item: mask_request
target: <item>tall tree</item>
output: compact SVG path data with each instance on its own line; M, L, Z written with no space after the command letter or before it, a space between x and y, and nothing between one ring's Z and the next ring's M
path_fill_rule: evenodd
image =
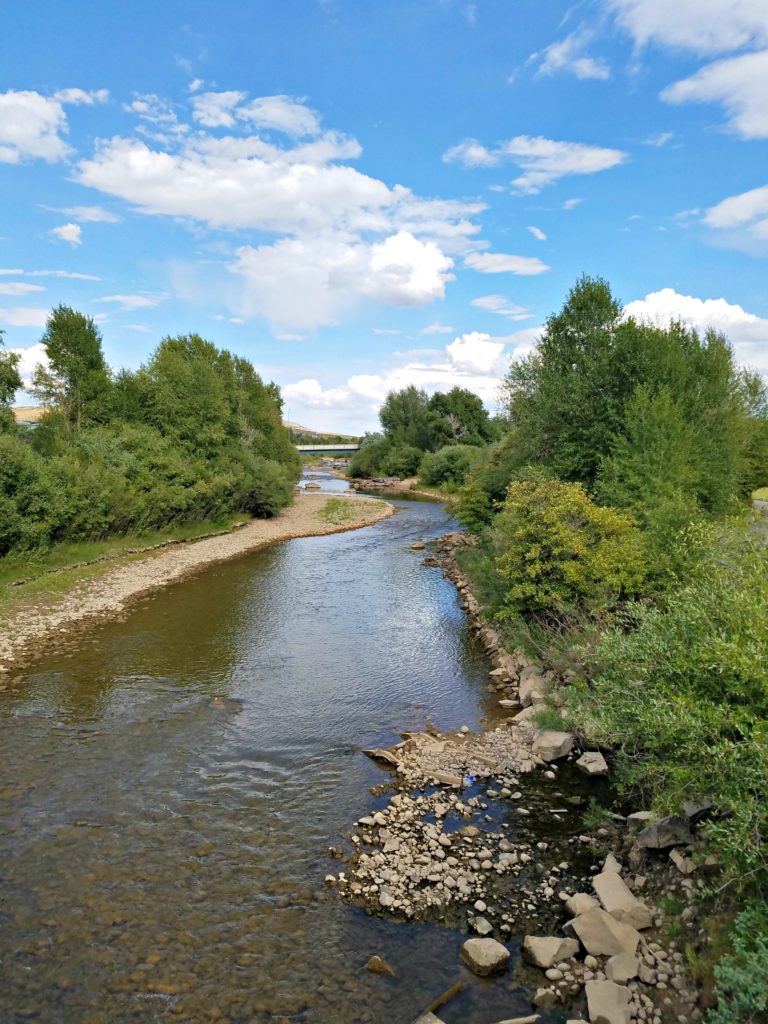
M429 401L429 407L432 414L432 425L433 439L435 447L453 443L468 445L481 445L489 441L495 435L489 416L480 398L472 392L464 388L454 387L448 393L436 392Z
M13 424L13 416L11 408L16 391L23 385L18 371L19 356L15 353L2 351L4 346L3 336L4 332L0 329L0 430L6 429Z
M111 379L102 350L102 336L93 319L65 305L59 305L50 313L42 339L49 365L38 364L33 377L32 393L48 407L61 412L72 427L79 428L88 422L101 422L109 419Z

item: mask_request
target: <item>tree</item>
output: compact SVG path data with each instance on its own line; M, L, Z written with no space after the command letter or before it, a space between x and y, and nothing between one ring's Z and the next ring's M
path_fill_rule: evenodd
M16 391L23 385L18 371L19 356L15 353L2 351L4 345L3 336L4 332L0 329L0 430L8 429L13 423L13 416L11 408Z
M433 443L430 419L429 399L425 391L412 385L404 389L388 393L379 413L380 419L384 432L388 438L397 444L404 444L418 448L422 451L432 450Z
M431 413L432 442L433 448L438 448L447 443L452 443L478 446L488 442L494 437L494 429L491 424L489 416L480 398L469 390L457 386L446 393L436 392L429 401L429 409Z
M87 422L104 422L110 418L111 379L102 350L102 337L93 319L64 305L59 305L50 313L42 339L48 360L48 367L38 364L33 377L32 393L46 406L60 411L70 425L78 429Z

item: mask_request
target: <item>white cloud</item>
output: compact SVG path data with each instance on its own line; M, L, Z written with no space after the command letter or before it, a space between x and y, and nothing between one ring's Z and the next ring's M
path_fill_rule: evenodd
M45 290L43 286L22 282L12 282L4 283L0 281L0 295L11 296L20 296L36 292L40 292Z
M614 11L620 23L640 46L653 42L666 47L689 50L704 55L730 52L744 48L768 45L768 6L764 0L675 0L674 4L665 0L607 0L608 7Z
M9 351L19 356L17 368L24 385L29 386L38 363L47 366L48 358L44 344L38 343L25 348L14 348ZM45 325L45 319L42 323L22 324L17 326L28 326L41 327Z
M489 312L504 316L514 320L520 320L529 319L532 315L527 308L515 305L508 300L505 296L498 294L491 294L471 300L471 305Z
M47 308L29 307L15 307L10 309L0 307L0 319L10 325L16 327L44 327L47 321L50 312Z
M120 309L125 310L133 310L154 307L158 305L162 297L142 294L116 294L102 297L96 301L118 304Z
M57 91L54 95L54 99L64 104L77 105L93 105L96 103L103 103L107 101L109 97L109 91L106 89L92 90L85 90L78 88L68 88Z
M626 160L627 154L623 151L578 143L553 140L542 137L518 136L500 144L494 150L488 150L475 140L467 140L447 151L442 158L448 162L460 162L464 167L488 166L506 161L516 164L524 172L511 183L519 191L526 194L536 194L545 186L569 175L596 173L620 165Z
M645 144L658 148L661 148L667 145L674 137L674 132L659 132L649 135L644 141Z
M0 95L0 163L17 163L26 158L38 158L50 162L62 160L70 153L70 149L62 137L67 131L67 121L61 102L32 91L10 91Z
M552 44L542 51L531 55L529 61L539 61L537 74L547 76L559 73L569 73L580 79L606 80L610 78L610 69L604 61L588 56L584 51L594 37L594 32L580 28L562 40Z
M523 276L537 275L546 271L551 268L536 257L524 257L511 254L493 253L482 253L472 252L465 257L465 265L477 271L484 273L502 273L507 272Z
M704 216L704 222L713 229L730 230L740 233L746 233L761 240L768 239L768 184L725 199L707 210Z
M101 279L97 276L76 272L71 272L63 270L41 270L27 271L17 268L13 269L0 268L0 275L5 276L11 275L16 276L39 277L50 277L82 280L89 281L98 281Z
M241 303L245 315L262 314L272 322L302 327L335 323L342 310L362 298L404 306L415 306L443 296L453 262L432 242L421 242L408 232L400 231L379 242L350 241L337 235L283 239L270 246L240 248L230 269L244 285Z
M298 334L294 333L280 333L275 335L276 339L280 341L298 342L305 340L305 335Z
M49 233L57 238L74 246L79 246L82 240L81 236L82 230L80 226L74 223L68 223L51 229Z
M46 209L63 214L77 221L90 222L117 223L120 217L95 204L94 206L79 206L64 208L43 207Z
M502 338L476 332L461 335L443 348L401 354L397 364L378 373L352 375L347 380L325 386L315 378L306 378L283 386L282 392L290 418L323 426L327 425L327 412L332 411L333 423L337 428L354 432L378 428L377 412L387 392L404 388L412 384L431 393L450 390L454 386L464 387L480 396L487 406L493 407L497 396L499 381L510 356L518 356L530 351L539 334L539 328L530 328Z
M239 91L224 91L220 92L208 92L195 95L193 101L193 115L195 120L208 127L230 127L235 124L235 117L233 111L243 100L246 94Z
M199 91L203 87L204 81L199 78L195 78L189 83L188 88L191 94Z
M679 294L672 287L648 294L644 299L629 303L625 308L625 315L666 325L670 320L680 319L693 328L701 332L710 327L723 333L733 345L738 360L768 375L768 319L759 317L746 311L740 305L729 303L725 298L705 299Z
M162 126L167 129L173 129L178 126L178 117L170 101L155 94L135 94L132 102L124 105L124 110L137 116L142 120L154 125Z
M584 201L582 197L574 197L565 200L562 205L563 210L569 211L579 205Z
M239 115L248 120L257 127L276 130L295 137L319 134L320 124L316 113L299 100L286 95L275 95L257 98L243 108Z
M529 226L528 230L537 240L544 241L548 238L544 231L539 228L535 226Z
M730 127L744 139L768 138L768 49L761 52L745 54L706 65L692 76L672 84L662 91L661 98L667 102L677 104L688 102L717 102L723 105L728 115Z
M445 334L452 334L453 328L449 325L444 325L438 322L434 322L418 331L422 335Z

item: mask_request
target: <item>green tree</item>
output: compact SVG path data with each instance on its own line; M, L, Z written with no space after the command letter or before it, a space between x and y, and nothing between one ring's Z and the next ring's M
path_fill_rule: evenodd
M93 319L64 305L59 305L50 314L42 340L48 360L48 367L38 364L34 374L32 392L44 405L60 411L72 427L79 428L88 422L103 422L110 417L111 379L102 350L102 337Z
M14 421L11 408L16 391L21 388L22 382L18 370L19 356L15 353L3 351L4 344L3 337L4 332L0 329L0 431L10 429Z
M467 389L456 387L446 393L438 392L431 397L428 404L431 415L431 448L438 448L445 444L482 445L492 440L495 435L495 429L492 425L488 413L479 397Z
M408 445L424 451L431 450L433 444L429 400L426 392L412 385L400 391L393 391L388 393L379 413L380 419L385 435L396 444Z

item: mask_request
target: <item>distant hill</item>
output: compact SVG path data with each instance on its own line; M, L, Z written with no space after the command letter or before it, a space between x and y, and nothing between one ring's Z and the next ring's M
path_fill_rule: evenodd
M13 415L16 421L22 423L38 422L46 410L40 406L21 406L12 408Z
M319 439L327 439L353 441L360 439L355 435L346 435L331 431L316 431L292 421L287 420L283 420L283 425L294 434L304 437L309 437Z

